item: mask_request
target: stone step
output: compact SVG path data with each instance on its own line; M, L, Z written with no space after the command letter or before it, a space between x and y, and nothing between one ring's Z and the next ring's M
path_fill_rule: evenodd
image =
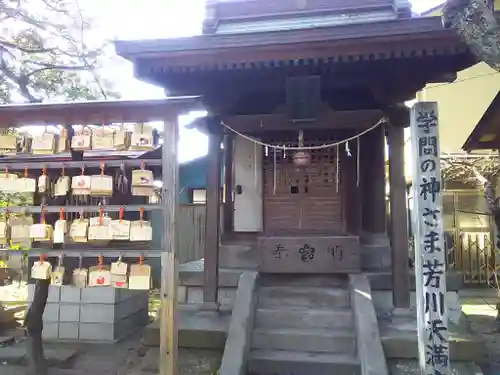
M289 328L272 328L268 329L256 328L252 334L252 348L256 349L300 351L345 354L355 356L357 351L356 344L356 338L353 330L311 329Z
M256 311L255 328L284 328L289 327L294 328L348 328L353 327L353 317L351 309L318 309L296 308L289 307L285 309L279 308L258 308Z
M335 287L342 288L347 287L347 275L312 275L290 274L260 274L259 283L262 286L285 286L308 287Z
M258 294L258 306L263 307L277 307L281 306L286 307L290 306L314 308L331 307L350 307L350 300L349 293L346 289L323 287L306 287L284 286L269 287L260 287Z
M315 353L287 351L279 351L253 350L250 354L248 366L248 373L251 375L330 375L358 375L361 373L359 363L355 357L347 355L337 354Z
M240 244L236 245L221 245L219 252L219 266L223 268L235 268L252 269L256 269L258 265L257 253L255 245L247 244Z

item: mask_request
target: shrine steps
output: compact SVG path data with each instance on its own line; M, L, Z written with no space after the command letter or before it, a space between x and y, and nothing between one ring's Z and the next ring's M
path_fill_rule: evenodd
M335 353L356 356L356 339L355 335L351 329L343 329L341 328L333 330L328 328L311 328L307 329L301 328L257 328L253 330L252 339L253 346L262 350L278 350L299 352L307 348L309 351L317 353Z
M357 343L349 288L346 281L332 276L302 276L298 279L284 276L263 275L257 291L257 304L255 312L254 326L251 336L251 345L247 361L247 370L249 375L329 375L333 373L349 375L360 374L360 365L357 355Z
M287 306L294 307L309 308L313 306L320 308L329 308L330 306L341 307L350 307L349 293L346 290L334 288L316 287L299 287L295 286L283 287L277 286L275 287L261 287L259 294L259 306L268 308L283 307Z
M326 353L297 352L285 351L252 351L250 361L250 374L269 375L310 375L353 374L351 375L360 374L360 367L355 357L346 355Z

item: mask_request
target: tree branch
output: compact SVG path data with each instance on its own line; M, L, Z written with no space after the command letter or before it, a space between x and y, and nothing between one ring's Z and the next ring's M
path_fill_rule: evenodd
M32 49L23 47L11 42L9 42L2 38L0 38L0 46L1 46L7 49L13 49L18 50L25 53L30 54L44 53L55 52L57 51L57 48L36 48Z
M36 103L43 101L41 99L34 96L29 89L29 81L27 76L17 76L8 66L6 61L1 52L0 53L0 69L5 76L6 77L18 86L21 95L31 102Z
M45 64L46 66L42 68L34 70L25 75L26 77L30 77L44 71L51 70L64 70L68 71L77 70L85 70L89 69L85 66L69 66L57 65Z
M497 156L489 155L477 158L461 158L450 155L447 155L441 159L442 163L442 174L444 179L450 181L456 181L464 183L471 183L475 185L479 184L483 185L485 182L495 180L498 176L500 172L500 164Z
M69 14L69 11L63 6L62 8L58 8L49 3L49 1L47 0L41 0L48 9L50 9L50 10L58 13Z
M108 98L103 86L98 76L95 72L94 68L89 65L88 61L84 55L82 59L85 65L89 66L89 69L93 77L94 81L98 87L103 97L103 99L107 100ZM80 27L80 38L82 42L82 46L83 52L87 50L86 46L84 42L84 31L85 23L81 8L80 9L79 1L75 0L75 3L78 10L78 12L80 19L81 24Z

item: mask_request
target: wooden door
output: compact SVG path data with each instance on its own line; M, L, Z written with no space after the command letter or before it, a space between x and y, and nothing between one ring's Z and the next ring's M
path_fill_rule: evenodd
M238 187L234 202L234 232L262 232L263 209L262 202L262 158L263 152L261 146L240 136L236 136L235 141L234 154L233 158L234 162L234 182L233 186Z
M342 217L340 187L338 183L336 148L326 148L311 151L311 164L306 167L296 167L293 163L293 152L287 151L277 151L269 150L264 157L264 231L269 234L302 233L321 233L340 234L342 230ZM323 138L306 140L306 145L330 143ZM274 144L281 144L275 140Z

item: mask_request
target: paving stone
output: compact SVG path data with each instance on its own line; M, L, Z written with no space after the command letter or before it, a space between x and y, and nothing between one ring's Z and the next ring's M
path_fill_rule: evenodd
M0 336L0 346L4 346L12 344L15 340L14 336Z
M3 375L26 375L26 367L22 366L0 365L0 373ZM88 372L86 370L76 369L62 369L50 368L50 375L88 375ZM116 372L111 372L101 371L98 375L116 375ZM138 373L137 375L142 375ZM135 375L137 374L132 374Z
M26 351L24 347L16 346L7 346L9 347L0 348L0 362L7 364L12 364L19 365L23 364L24 359L26 354Z
M389 371L391 375L420 375L420 371L418 361L414 360L389 360L388 363ZM451 371L452 375L482 375L481 369L473 363L465 361L466 362L458 361L451 361Z
M44 352L47 363L51 366L60 366L67 363L77 355L77 351L70 348L56 347L52 347L45 345L44 348ZM26 358L26 346L22 343L17 345L0 348L0 362L12 365L24 365Z
M66 364L76 357L78 352L75 349L58 347L56 348L44 348L44 354L47 362L49 366L61 366Z
M152 349L148 350L141 362L140 369L142 371L155 373L158 371L159 353L159 349L155 348L150 348Z

